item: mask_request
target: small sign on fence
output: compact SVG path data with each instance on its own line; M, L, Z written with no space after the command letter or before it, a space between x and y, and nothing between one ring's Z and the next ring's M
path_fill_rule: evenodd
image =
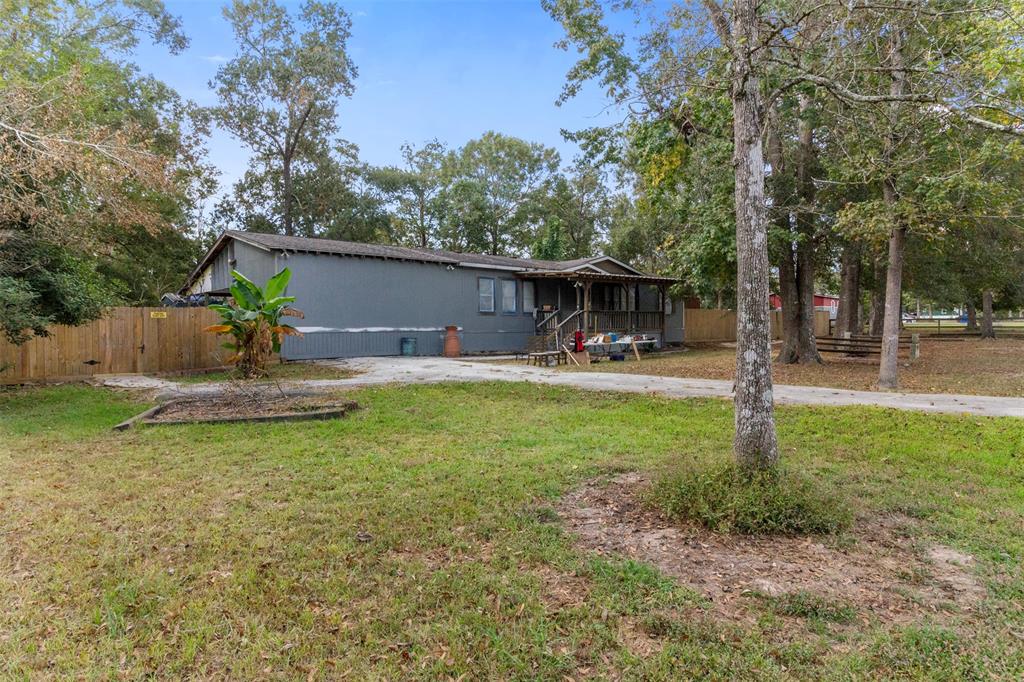
M169 316L166 311L151 311L149 316L153 319L165 319Z

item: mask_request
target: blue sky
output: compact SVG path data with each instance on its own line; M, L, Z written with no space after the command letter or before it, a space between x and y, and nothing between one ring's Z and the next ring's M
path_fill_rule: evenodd
M576 54L554 48L562 29L541 9L539 0L477 1L382 0L342 3L354 21L349 48L359 70L354 96L338 105L341 136L359 145L361 158L373 164L399 164L401 143L408 141L418 145L434 137L456 147L490 129L556 147L567 164L577 152L576 146L562 140L560 129L579 129L615 120L598 85L589 88L580 96L559 108L555 103ZM183 96L205 106L216 101L207 85L220 63L234 54L233 36L220 11L222 2L168 2L168 10L180 17L191 42L189 49L173 57L160 47L142 46L134 57L141 68L172 86ZM248 152L225 132L217 130L209 144L211 162L221 170L222 192L245 170Z

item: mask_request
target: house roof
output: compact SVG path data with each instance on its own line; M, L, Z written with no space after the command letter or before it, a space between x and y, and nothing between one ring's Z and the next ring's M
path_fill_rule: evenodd
M210 261L214 259L231 238L268 251L301 252L412 261L470 267L501 269L524 273L539 272L548 276L592 273L625 279L639 278L669 282L674 280L654 276L640 271L609 256L599 256L561 261L510 257L484 254L464 253L435 249L395 246L336 240L228 230L222 233L188 278L181 291L187 290L201 275ZM612 262L628 274L609 273L598 267L601 262Z

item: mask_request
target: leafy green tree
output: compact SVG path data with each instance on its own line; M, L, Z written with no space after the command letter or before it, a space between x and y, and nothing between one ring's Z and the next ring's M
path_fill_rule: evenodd
M293 235L329 238L366 242L392 242L395 238L390 216L387 211L387 199L375 180L376 171L359 164L351 150L345 149L334 154L322 153L311 159L298 171L293 172L290 195L293 199ZM232 225L242 230L267 233L280 233L279 221L282 179L279 167L270 166L258 167L254 164L233 187L230 194L217 203L213 213L217 223Z
M125 229L112 236L109 251L96 258L96 270L120 304L135 306L159 306L163 294L177 291L204 252L200 240L173 227L167 227L152 231L137 226L133 229Z
M337 101L352 94L357 71L346 50L352 24L346 11L337 5L307 0L294 17L274 0L235 0L223 11L238 40L238 54L220 68L210 85L216 90L220 103L209 111L215 121L253 151L250 170L234 193L236 202L248 192L257 191L262 205L273 212L260 214L264 228L275 226L286 235L294 235L303 209L297 177L310 184L312 179L342 160L328 158L332 149L346 149L346 145L338 140ZM253 212L242 209L242 213L254 218Z
M0 238L4 256L0 273L0 326L7 339L13 343L22 343L34 335L45 336L49 325L76 325L99 317L105 307L117 302L117 291L97 272L95 261L87 257L74 256L72 250L38 238L24 231L13 231Z
M531 250L531 256L536 259L549 260L567 260L567 246L562 227L561 219L556 216L552 216L546 220Z
M398 243L426 248L438 244L442 209L439 205L439 196L442 190L442 173L447 151L441 142L433 140L418 149L407 143L401 147L405 167L385 167L369 169L366 176L369 183L377 187L389 207L393 224L392 231Z
M579 161L566 174L558 173L552 177L547 192L541 193L535 211L546 226L556 219L558 237L562 245L561 251L566 259L572 259L592 256L606 239L610 229L612 200L604 173L600 167Z
M537 206L540 198L548 192L550 183L559 166L559 155L554 149L491 131L448 154L442 172L444 187L438 199L443 203L444 220L440 241L444 248L481 251L497 255L521 255L528 250L535 237Z
M3 324L9 337L20 341L52 324L78 324L99 316L106 304L133 298L104 265L129 258L125 246L142 233L154 238L188 230L203 199L212 191L213 179L202 155L203 123L191 105L158 80L141 75L127 57L143 35L177 53L187 42L177 22L158 0L127 1L101 0L62 4L31 0L0 4L0 247L1 307L8 313ZM149 249L136 253L148 259Z

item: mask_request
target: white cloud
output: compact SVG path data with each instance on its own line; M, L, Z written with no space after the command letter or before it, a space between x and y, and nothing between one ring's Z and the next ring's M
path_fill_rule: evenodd
M215 55L203 56L200 58L210 63L217 64L224 63L230 60L228 57L218 54Z

